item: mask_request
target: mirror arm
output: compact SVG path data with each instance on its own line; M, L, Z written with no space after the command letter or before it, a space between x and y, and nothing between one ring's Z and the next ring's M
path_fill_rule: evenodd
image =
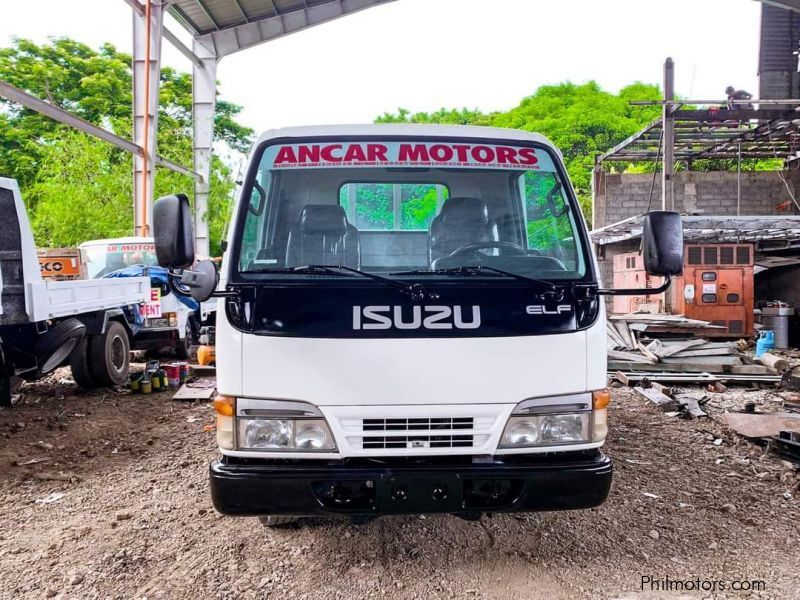
M188 271L184 269L179 269L177 270L169 269L167 279L169 288L178 295L185 296L190 296L191 292L189 286L184 283L184 276Z
M647 295L655 295L666 291L671 285L671 276L665 276L663 284L656 288L624 288L614 289L616 288L606 289L600 288L597 290L597 294L610 296L624 296Z

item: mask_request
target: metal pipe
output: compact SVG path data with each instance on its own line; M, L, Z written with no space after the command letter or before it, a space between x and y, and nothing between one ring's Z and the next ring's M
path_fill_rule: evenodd
M149 157L149 130L150 108L150 87L151 65L151 33L152 25L151 21L152 13L152 0L145 0L145 45L146 49L145 64L145 73L144 124L143 164L142 175L141 222L141 237L147 237L149 226L147 222L147 208L148 190L147 185L148 179Z

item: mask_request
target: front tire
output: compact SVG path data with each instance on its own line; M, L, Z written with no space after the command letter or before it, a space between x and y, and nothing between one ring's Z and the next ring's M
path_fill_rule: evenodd
M263 517L259 517L261 524L265 527L271 528L276 527L283 527L287 525L292 524L298 521L300 517L290 516L267 516Z
M84 336L78 343L70 355L69 362L73 378L77 385L84 390L90 390L98 387L89 368L89 342L90 336Z
M93 379L99 387L121 386L127 382L130 357L130 344L125 326L116 321L111 321L103 334L92 336L89 345L89 368Z

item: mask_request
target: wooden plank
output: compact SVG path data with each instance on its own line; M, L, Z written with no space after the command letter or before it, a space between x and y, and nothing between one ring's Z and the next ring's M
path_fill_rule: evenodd
M610 350L608 352L608 357L620 361L634 363L638 364L643 363L651 366L657 362L652 360L639 353Z
M800 433L800 415L792 413L768 413L764 414L727 412L722 416L726 423L739 434L749 438L758 438L776 436L782 431L789 431Z
M697 356L696 357L690 356L688 357L673 357L662 359L662 363L676 365L674 364L687 365L705 365L709 364L718 365L742 365L741 360L736 356L715 356L711 357Z
M210 400L216 392L216 382L214 378L204 378L182 385L173 397L173 400L183 401L204 400Z
M681 351L671 356L675 358L694 357L709 357L738 356L738 351L732 348L712 348L708 349L702 348L697 349L693 349Z
M621 383L626 386L630 386L630 381L627 375L622 371L618 371L612 376Z
M654 363L659 362L659 357L654 354L648 350L644 344L640 340L637 343L637 349L650 361Z
M657 382L680 384L689 384L698 383L696 384L710 383L718 381L715 376L707 373L690 374L672 373L661 373L656 372L652 373L623 373L628 380L632 383L648 380L655 386Z
M775 374L774 370L768 367L761 365L752 365L748 364L744 365L733 366L731 370L733 374L746 375L768 375Z
M645 388L637 386L633 388L637 394L659 407L662 411L667 412L677 410L679 403L674 399L669 397L655 389L651 388Z
M659 342L659 348L652 351L660 358L667 358L681 352L697 346L703 345L706 341L702 339L690 339L675 343L669 343L665 340L655 340Z
M633 339L633 335L626 322L618 322L611 324L614 326L620 337L623 340L624 346L627 350L635 350L635 344Z
M607 364L607 369L612 371L621 370L628 372L632 371L647 372L702 373L715 373L720 374L725 372L726 365L716 364L666 364L663 362L652 364L645 362L644 357L640 357L639 362L628 362L613 360L609 360Z
M625 347L625 343L616 329L613 325L609 323L607 327L607 337L612 340L616 347Z
M756 358L756 361L763 365L774 369L778 372L784 372L789 370L789 361L781 357L767 352Z
M651 387L657 391L669 397L673 397L672 389L668 386L663 385L657 382L651 382Z

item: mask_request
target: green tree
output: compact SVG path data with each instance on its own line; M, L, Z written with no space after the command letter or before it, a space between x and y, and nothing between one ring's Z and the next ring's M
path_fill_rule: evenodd
M531 96L523 99L519 105L507 111L484 114L477 110L462 109L458 110L441 109L433 113L422 112L413 114L401 108L396 114L386 113L378 118L377 122L404 122L485 125L534 131L545 135L562 151L569 175L577 192L586 218L591 218L591 173L595 157L637 131L658 116L660 107L646 107L630 106L629 101L634 99L652 100L661 98L658 87L638 82L624 88L617 95L604 91L595 81L580 85L570 83L542 86Z
M118 150L37 113L0 99L0 174L17 178L31 214L38 245L70 245L87 239L129 234L132 230L132 157ZM59 38L41 46L25 39L16 39L11 47L0 49L0 79L76 114L123 137L130 137L131 128L132 82L131 57L106 44L96 50L71 39ZM161 75L158 154L181 164L190 165L192 160L191 129L191 75L164 67ZM233 184L229 169L217 155L212 160L211 194L209 200L209 222L213 253L217 250ZM246 151L253 131L235 121L242 108L224 100L218 100L215 118L215 142L223 142L236 151ZM157 169L154 192L156 196L179 191L191 193L193 186L190 178L164 169Z

